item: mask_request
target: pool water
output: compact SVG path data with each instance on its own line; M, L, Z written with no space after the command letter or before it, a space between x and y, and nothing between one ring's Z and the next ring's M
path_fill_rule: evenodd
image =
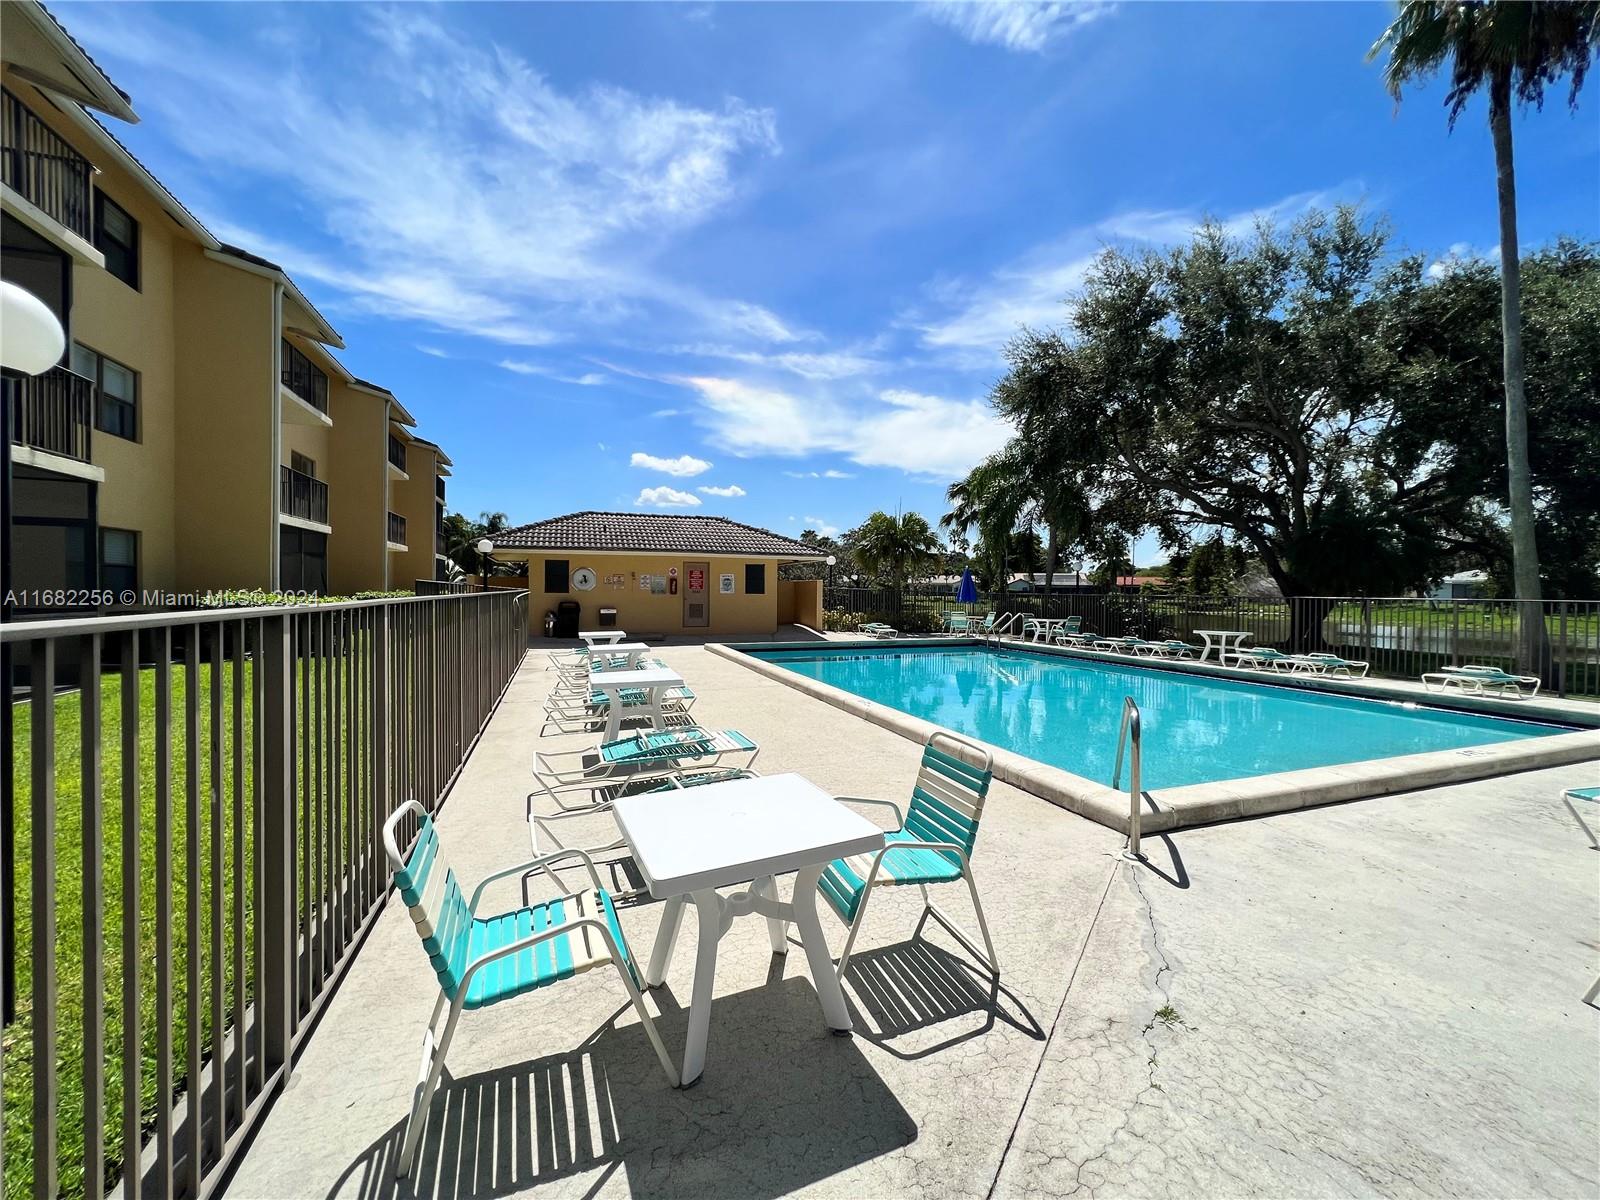
M754 657L961 733L1098 782L1111 782L1124 697L1131 695L1141 711L1143 788L1165 788L1432 751L1495 744L1572 731L1568 727L1248 682L1211 678L1114 662L1070 658L1009 648L955 646L922 648L748 649Z

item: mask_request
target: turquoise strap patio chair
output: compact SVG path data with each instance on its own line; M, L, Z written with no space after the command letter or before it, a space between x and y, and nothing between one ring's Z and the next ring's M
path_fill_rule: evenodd
M1233 665L1237 668L1247 668L1274 671L1293 671L1296 665L1298 656L1288 654L1270 647L1258 647L1239 651L1233 654Z
M690 768L708 770L732 756L749 755L739 766L751 768L759 752L758 744L738 730L687 725L663 729L646 729L616 740L585 749L535 752L533 773L538 788L530 796L546 795L562 810L598 811L609 806L612 791L623 783L678 774ZM578 805L569 804L563 797L588 791L590 800Z
M1317 652L1296 656L1309 665L1310 669L1318 673L1359 678L1366 676L1370 668L1369 662L1360 660L1349 660L1335 654L1323 652Z
M929 736L906 814L892 801L843 796L841 802L885 807L896 813L896 828L886 833L886 846L878 852L833 861L818 880L819 891L850 930L836 970L842 980L874 887L916 885L924 901L923 917L931 916L998 977L999 967L969 861L992 778L992 754L971 741L940 730ZM931 901L927 885L962 881L966 882L985 947L981 951L964 931Z
M1580 809L1579 804L1589 810L1591 816L1600 815L1600 787L1568 788L1562 794L1562 801L1588 839L1593 849L1600 850L1600 839ZM1593 1006L1600 995L1600 977L1597 977L1583 996L1583 1003Z
M566 850L498 871L482 879L469 900L446 862L436 827L419 802L407 800L384 824L383 837L396 888L405 902L440 988L425 1034L417 1088L396 1164L396 1176L407 1176L462 1011L484 1008L609 964L616 971L672 1086L681 1078L642 999L642 980L607 891L603 888L592 861L580 850ZM478 915L478 905L488 883L537 871L549 875L552 863L570 858L583 863L591 888L488 917ZM398 827L412 814L419 818L419 831L407 854L398 847ZM447 1006L450 1014L440 1034L437 1025Z
M547 696L544 706L545 719L539 730L541 736L549 729L554 728L559 732L582 732L606 720L611 702L610 693L599 689L584 691L555 690ZM668 689L662 696L662 712L668 716L688 714L698 696L687 685ZM649 691L638 688L621 688L620 694L625 720L629 719L626 710L648 705Z

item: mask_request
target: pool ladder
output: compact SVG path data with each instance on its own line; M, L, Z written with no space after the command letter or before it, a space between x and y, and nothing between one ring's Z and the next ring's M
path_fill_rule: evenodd
M1010 631L1013 624L1018 618L1024 615L1020 611L1007 614L1003 620L997 621L995 625L988 629L984 630L984 641L999 646L1002 641L1003 636Z
M1125 696L1112 783L1113 790L1119 786L1125 745L1131 745L1130 764L1128 845L1124 853L1125 857L1142 860L1141 841L1141 725L1140 710L1131 696Z

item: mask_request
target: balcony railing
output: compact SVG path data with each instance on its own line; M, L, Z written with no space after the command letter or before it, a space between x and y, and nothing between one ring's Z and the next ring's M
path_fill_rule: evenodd
M325 482L281 464L280 469L280 510L283 514L321 524L328 524L328 486Z
M406 545L406 518L390 511L387 515L387 541L397 545Z
M405 443L391 433L388 437L388 462L400 471L405 472L407 459Z
M321 413L326 414L328 407L328 379L325 373L285 338L282 342L282 356L281 379L284 386Z
M13 395L11 436L14 443L82 462L89 462L96 389L94 382L58 365L39 376L6 375L6 385Z
M442 504L445 500L445 480L443 476L436 476L436 500Z
M436 556L444 556L446 553L446 542L444 532L442 528L437 528L435 534Z
M90 178L92 170L89 161L39 119L15 94L3 88L3 102L0 106L0 178L17 193L83 239L92 241L93 231Z

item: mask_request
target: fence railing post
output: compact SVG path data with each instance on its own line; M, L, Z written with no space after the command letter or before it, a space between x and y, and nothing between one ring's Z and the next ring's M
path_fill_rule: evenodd
M281 1067L286 1079L291 1060L293 1031L295 939L294 882L295 860L292 825L295 779L290 705L291 675L289 624L294 618L286 614L274 614L263 619L259 670L263 673L262 750L262 868L265 909L263 914L264 976L261 986L260 1005L265 1038L266 1069L269 1073Z

